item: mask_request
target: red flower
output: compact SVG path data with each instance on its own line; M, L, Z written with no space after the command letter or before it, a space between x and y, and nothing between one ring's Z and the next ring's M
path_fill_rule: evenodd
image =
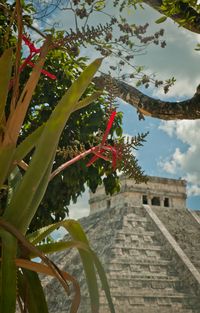
M116 169L118 154L116 147L115 147L108 145L105 144L109 133L116 115L116 111L114 111L112 112L107 125L106 130L103 136L103 138L98 150L94 151L93 152L94 156L91 159L87 164L87 168L88 167L94 163L97 159L101 158L107 161L108 160L109 160L107 153L108 151L111 152L112 156L112 165L113 169Z
M30 51L29 55L24 61L20 67L19 71L21 72L25 67L27 64L31 66L32 67L34 67L34 63L30 61L36 54L40 53L40 47L39 49L35 47L33 43L24 35L22 35L22 38L25 44L26 45L27 45ZM56 76L43 69L40 71L46 76L47 76L52 79L56 79Z

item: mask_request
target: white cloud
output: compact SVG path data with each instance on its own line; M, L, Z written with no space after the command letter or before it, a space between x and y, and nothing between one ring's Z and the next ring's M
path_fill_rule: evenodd
M80 196L75 204L72 204L68 207L69 211L69 217L66 218L73 219L75 219L76 220L89 215L89 202L88 204L89 196L89 192L87 187L86 190L81 196ZM57 240L62 239L67 232L63 227L61 227L53 233L53 237Z
M177 101L185 98L189 98L193 96L200 81L200 77L191 79L191 77L187 77L183 78L178 74L176 74L176 81L174 86L170 87L170 91L166 94L165 94L163 89L162 88L156 89L155 87L152 93L153 97L160 98L165 98L165 100L170 99L173 97L175 97ZM167 77L167 75L164 76Z
M192 185L188 187L188 191L187 192L188 196L196 196L200 195L200 186L198 185Z
M177 167L176 163L173 159L169 161L160 161L159 164L163 169L163 170L167 172L167 173L174 174L176 173L176 167Z
M69 218L75 219L79 219L80 218L88 215L89 213L89 202L88 204L89 198L89 192L87 187L86 190L83 194L84 195L80 196L75 204L71 204L69 207Z
M161 162L160 165L167 172L173 174L181 174L188 181L189 185L189 193L195 195L197 194L200 195L200 143L199 136L200 124L200 120L191 121L183 120L185 121L162 122L159 128L165 132L172 137L177 136L175 137L185 144L185 147L181 149L182 148L177 147L173 153L168 159Z
M166 122L162 122L159 126L158 128L162 130L166 133L171 137L172 137L175 132L176 128L176 122L174 121L170 121Z

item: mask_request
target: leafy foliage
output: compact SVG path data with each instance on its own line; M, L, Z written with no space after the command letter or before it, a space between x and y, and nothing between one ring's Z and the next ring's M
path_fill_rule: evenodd
M38 83L42 69L53 41L51 36L47 36L38 59L34 60L35 64L32 72L24 71L20 76L20 56L22 36L22 25L20 3L17 0L17 25L19 32L16 47L16 56L12 56L12 49L4 50L0 63L1 71L5 73L4 81L1 85L1 92L2 98L0 110L1 114L0 159L0 188L7 189L7 200L4 204L0 221L1 251L1 273L0 290L1 294L0 309L6 313L14 313L17 294L15 290L19 290L19 301L21 310L37 311L41 304L45 313L47 309L38 277L30 273L30 271L52 274L58 278L65 289L68 290L66 280L73 281L75 288L77 284L69 274L60 272L52 262L40 251L26 240L24 235L32 229L30 225L47 189L52 168L59 166L59 160L55 159L56 152L58 152L58 159L63 155L59 152L64 150L64 145L57 148L64 129L69 139L66 143L74 150L73 143L76 138L76 147L82 144L83 137L89 146L93 146L98 140L97 132L107 117L104 118L102 100L94 106L99 94L94 92L94 86L88 86L101 63L102 59L98 59L88 66L84 64L82 59L76 60L72 56L72 74L69 70L70 64L65 58L70 56L63 53L55 52L56 57L50 53L50 62L45 65L49 71L60 67L63 57L64 69L61 73L61 79L64 87L62 89L60 84L48 85L46 76ZM112 303L106 278L100 263L90 248L86 237L83 231L75 221L66 221L67 229L77 242L73 246L78 246L86 275L91 301L92 312L98 311L98 290L94 266L95 264L107 296L111 312L115 311ZM80 173L84 168L88 183L93 188L98 185L102 176L105 172L109 180L116 182L117 175L112 173L111 165L104 166L104 161L99 160L99 164L88 169L82 165L77 176L77 170L71 173L72 177L76 176L79 184ZM60 180L70 187L70 198L73 193L77 196L77 189L81 185L76 185L74 190L69 177L62 175ZM46 267L27 260L28 252L33 252L46 263ZM79 293L77 287L77 292L71 308L71 313L77 311L79 302ZM48 216L58 218L53 207L54 211L42 213L46 220L43 226L49 221ZM93 109L76 112L92 102L93 100ZM22 268L19 274L19 288L17 288L16 267ZM35 295L32 285L40 293L35 303L33 300ZM74 111L70 127L66 122ZM28 287L28 301L24 293L26 283ZM92 121L99 114L98 125ZM90 175L95 168L95 177L90 180ZM13 58L15 61L14 74L12 79L13 70L12 65ZM92 135L83 132L87 126ZM109 184L109 188L116 189L116 184ZM117 126L119 131L121 120L120 114ZM85 242L85 247L80 246L80 242ZM39 224L36 217L35 229ZM54 193L52 188L52 196L56 198ZM21 302L25 303L24 309ZM114 133L112 129L112 137Z
M99 184L104 183L106 188L106 192L112 194L119 189L119 181L110 164L103 160L99 160L95 164L88 168L84 165L87 163L87 157L86 160L82 160L65 170L62 175L56 177L49 185L46 193L34 218L31 223L29 231L31 232L40 227L62 220L68 212L68 206L71 201L76 202L77 197L85 190L85 182L94 193ZM30 134L40 125L48 119L54 107L56 102L60 100L66 90L77 77L85 66L86 59L77 57L62 50L54 50L47 55L45 63L45 69L56 75L57 80L51 80L42 74L31 101L26 119L22 129L19 141L20 142ZM109 115L110 100L105 103L105 97L102 97L85 109L73 113L68 122L60 139L56 157L53 168L54 169L66 161L80 153L99 143ZM112 134L116 133L120 137L122 133L122 114L118 113L113 126ZM89 39L92 30L77 36L73 33L69 34L64 38L71 40L71 44L75 44L75 40L80 41L82 37ZM27 66L20 75L21 87L29 76L31 68ZM91 94L96 88L91 85L84 94L84 97ZM60 33L56 34L56 39L53 41L62 44L59 38ZM24 160L29 163L30 153ZM100 35L100 28L96 34L94 31L94 36ZM5 190L3 201L5 199ZM106 177L102 178L106 173Z
M95 191L98 184L102 182L102 177L105 173L104 167L108 175L112 171L112 167L108 165L106 166L104 161L100 161L88 169L86 166L87 158L71 166L53 180L51 182L48 187L47 192L42 202L35 218L30 226L30 232L38 228L58 221L64 218L66 214L68 206L71 200L75 202L77 198L85 189L85 183ZM21 140L31 133L40 125L48 119L57 101L59 101L65 91L71 84L85 66L85 59L70 57L65 53L59 50L50 52L46 60L45 67L47 70L56 74L57 80L53 81L44 76L41 79L37 87L22 131ZM53 168L56 168L66 161L100 142L100 136L95 136L99 131L103 132L107 119L106 108L103 104L103 98L91 104L88 108L73 113L68 122L60 139L56 157ZM121 127L121 114L116 119L115 125L119 128ZM91 94L94 90L94 86L90 86L84 96ZM22 82L28 77L28 71L22 72ZM109 185L106 192L112 193L116 190ZM118 186L118 180L116 176L115 182Z
M191 30L195 29L194 30L199 32L200 10L200 5L197 0L183 0L175 1L167 0L163 0L160 6L160 11L163 13L168 17L170 17L174 19L179 25L187 28ZM162 19L161 17L161 22L165 21L164 20L164 16Z
M15 109L10 105L9 116L5 115L5 109L8 104L7 99L13 59L12 49L5 50L0 60L0 72L9 72L4 76L5 82L1 86L1 118L0 122L2 126L0 146L0 187L8 184L8 198L0 222L1 253L0 282L0 312L11 313L15 312L16 299L18 295L21 311L36 312L42 308L44 312L48 312L41 285L37 275L33 274L32 271L46 273L57 277L68 293L68 286L67 281L73 281L76 294L69 312L73 313L77 312L80 300L79 288L74 278L70 274L59 271L55 265L39 250L24 237L29 227L31 221L42 199L47 187L59 139L66 123L71 113L87 103L79 101L100 65L102 60L98 59L84 69L63 95L44 124L29 135L18 146L17 141L29 105L37 84L45 58L50 48L51 38L48 37L43 45L39 59L22 91L22 95L17 99ZM94 266L96 266L105 289L111 311L114 311L105 274L97 258L90 248L85 234L80 225L74 221L67 221L63 223L76 243L70 246L78 247L86 275L90 295L92 312L98 311L99 302L97 281ZM24 174L20 172L17 164L23 163L21 156L25 156L33 150ZM33 252L43 260L46 265L30 262L29 252ZM11 91L11 104L15 98L15 87ZM22 269L19 273L19 280L16 279L17 267ZM53 225L54 229L60 225ZM18 77L15 77L15 84Z

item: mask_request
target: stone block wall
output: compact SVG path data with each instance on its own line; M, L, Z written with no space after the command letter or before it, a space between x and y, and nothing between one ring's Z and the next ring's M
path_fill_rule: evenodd
M106 209L113 207L121 207L124 202L129 203L133 205L139 206L143 204L146 204L162 208L166 207L179 209L186 208L186 182L183 180L171 179L156 177L149 176L149 179L147 183L136 184L134 180L122 176L120 181L121 185L121 189L120 192L112 196L105 195L105 191L103 186L101 186L97 189L96 194L90 193L90 214Z

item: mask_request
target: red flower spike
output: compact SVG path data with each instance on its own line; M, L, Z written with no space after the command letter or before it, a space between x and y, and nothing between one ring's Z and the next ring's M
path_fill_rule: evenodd
M88 167L94 163L98 158L101 158L107 161L109 159L106 155L102 154L107 151L111 151L112 155L112 163L113 169L116 169L117 161L117 157L118 157L116 148L109 145L105 145L105 143L111 128L115 117L116 115L116 111L113 111L109 119L106 129L105 133L104 133L102 141L99 147L99 150L92 152L95 154L92 158L87 164L86 166Z
M101 145L105 145L104 144L108 136L109 132L111 128L116 115L116 111L113 111L108 122L105 133L104 134L101 144Z
M92 152L95 154L92 158L87 164L86 166L88 167L94 163L98 158L101 158L107 161L111 160L110 159L102 154L102 152L105 152L105 150L103 149L100 150ZM104 146L103 148L105 148Z
M57 79L56 78L56 76L50 73L43 69L42 68L41 73L42 73L46 76L47 76L53 80ZM29 61L26 63L32 67L34 67L34 63L30 61Z
M29 55L24 61L20 67L19 71L21 72L25 67L28 63L31 67L34 67L34 63L30 61L36 54L40 53L40 47L39 49L35 47L33 43L24 35L22 35L22 38L25 44L26 45L27 45L30 51ZM54 80L56 79L56 76L43 69L42 68L41 73L42 73L50 78Z
M117 164L118 153L116 148L112 146L106 146L105 148L106 150L110 150L112 154L112 166L115 171Z
M29 39L24 35L22 35L22 38L26 46L27 45L29 47L30 53L31 54L35 53L36 54L40 52L40 48L38 49L35 47L33 43L31 43Z

